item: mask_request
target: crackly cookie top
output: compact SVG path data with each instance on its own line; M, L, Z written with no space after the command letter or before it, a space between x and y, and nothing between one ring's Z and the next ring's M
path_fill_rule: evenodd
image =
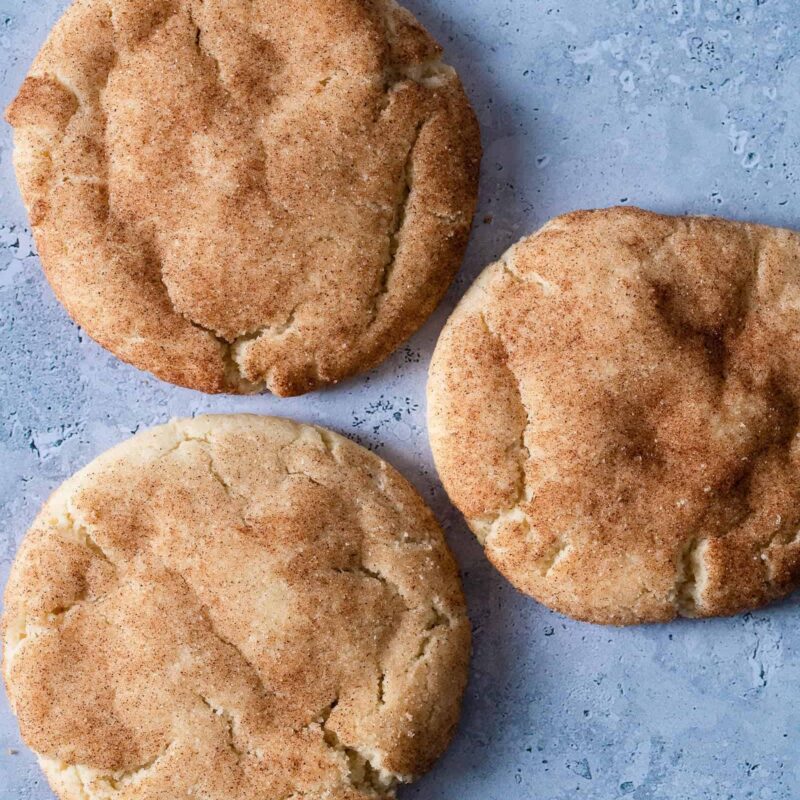
M737 613L793 591L800 576L800 236L789 231L710 218L662 216L629 208L573 213L554 220L486 270L452 315L437 347L429 379L429 422L435 459L448 492L483 543L489 557L516 586L550 606L578 618L618 624Z
M168 381L210 392L267 389L281 395L298 394L374 366L420 325L436 305L461 262L474 208L480 145L477 124L455 72L440 61L441 50L410 14L390 0L76 0L53 30L6 115L15 130L15 166L43 265L52 287L73 318L115 355Z
M181 797L233 800L276 798L351 800L392 797L396 782L411 780L427 769L446 746L458 718L469 653L469 628L456 567L434 517L408 483L381 459L330 431L272 418L241 415L180 421L142 433L97 459L60 488L45 505L22 544L6 588L3 623L5 680L23 737L36 754L61 800L172 800Z

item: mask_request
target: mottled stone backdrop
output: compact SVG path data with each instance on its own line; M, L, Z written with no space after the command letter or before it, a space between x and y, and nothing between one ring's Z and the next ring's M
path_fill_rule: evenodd
M4 582L17 544L45 496L67 476L100 452L145 426L202 411L278 413L329 426L358 440L388 459L418 486L442 520L462 566L475 634L473 668L462 725L451 749L430 775L400 795L405 800L559 800L569 798L685 800L800 797L799 602L795 600L730 620L613 630L571 622L518 595L491 569L437 483L426 439L423 384L432 346L448 312L478 271L520 237L556 214L581 207L634 203L663 212L717 213L739 219L800 227L797 192L800 171L800 2L786 0L407 0L412 9L446 47L448 60L459 68L482 123L485 154L480 208L466 266L443 306L424 330L377 371L332 390L288 402L271 398L210 398L164 384L108 356L69 321L44 281L12 175L8 127L0 129L0 404L3 426L0 441L0 582ZM9 102L46 33L65 5L64 0L0 0L0 101ZM0 702L0 797L41 800L51 796L3 698Z

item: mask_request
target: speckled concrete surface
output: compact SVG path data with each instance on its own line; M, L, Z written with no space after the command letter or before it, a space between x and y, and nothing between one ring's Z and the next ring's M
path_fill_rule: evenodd
M481 267L554 214L580 207L633 203L666 212L718 213L741 219L800 227L798 192L800 173L800 3L790 0L410 0L408 4L446 46L448 59L460 69L482 122L485 151L481 205L467 263L446 302L425 329L378 371L328 392L286 402L271 398L209 398L160 383L105 354L66 318L42 277L11 172L8 128L0 130L0 345L1 375L0 503L5 524L0 539L0 581L4 581L17 544L46 494L79 466L143 426L203 411L250 411L288 415L336 428L387 457L417 485L442 520L462 566L476 635L472 677L458 738L432 774L400 794L407 800L553 800L572 797L683 800L800 797L800 706L794 699L800 681L798 599L741 618L616 631L573 623L518 595L490 568L436 481L426 440L423 385L430 352L445 316ZM0 0L0 101L9 102L38 46L65 4L64 0ZM51 798L3 698L0 702L0 797L24 800Z

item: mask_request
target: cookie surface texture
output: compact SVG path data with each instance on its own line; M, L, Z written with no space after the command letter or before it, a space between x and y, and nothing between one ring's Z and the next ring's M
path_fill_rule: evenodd
M669 217L630 208L573 213L554 220L484 271L453 313L437 346L429 375L429 426L434 457L447 491L481 541L490 560L519 588L552 608L580 619L617 624L734 614L791 593L800 578L800 440L797 433L800 396L800 238L795 232L710 218Z
M388 0L76 0L52 31L6 115L15 130L15 168L46 276L62 304L89 335L117 356L170 382L208 392L253 392L264 388L283 396L300 394L373 367L413 333L432 312L460 265L475 207L480 146L476 120L455 71L441 61L442 51L410 13Z
M290 798L345 800L393 797L395 785L423 774L446 746L457 722L468 662L470 634L457 569L435 518L409 484L380 458L330 431L274 418L241 415L178 421L143 433L108 452L63 484L46 504L22 543L7 585L3 624L5 681L25 741L34 751L60 800L150 800L185 797L227 800Z

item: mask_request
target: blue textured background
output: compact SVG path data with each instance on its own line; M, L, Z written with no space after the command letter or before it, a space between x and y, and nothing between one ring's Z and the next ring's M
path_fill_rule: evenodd
M489 566L436 481L426 440L424 409L425 372L433 343L448 312L476 273L517 239L555 214L576 208L631 203L666 212L716 213L741 219L800 227L796 209L800 167L800 4L793 0L408 0L408 4L446 47L448 60L459 68L481 121L485 151L480 209L465 269L444 304L424 330L377 371L334 390L287 402L271 398L210 398L163 384L107 355L66 318L43 279L12 175L8 128L0 129L0 404L3 428L0 444L0 581L4 582L17 544L46 495L77 467L141 427L202 411L252 411L287 415L335 428L383 454L419 487L445 525L464 572L475 636L472 676L458 737L433 772L400 796L422 800L613 799L800 798L798 618L796 600L733 619L614 630L573 623L518 595ZM9 102L46 33L66 3L62 0L0 0L0 101ZM41 800L51 796L3 698L0 702L0 797Z

